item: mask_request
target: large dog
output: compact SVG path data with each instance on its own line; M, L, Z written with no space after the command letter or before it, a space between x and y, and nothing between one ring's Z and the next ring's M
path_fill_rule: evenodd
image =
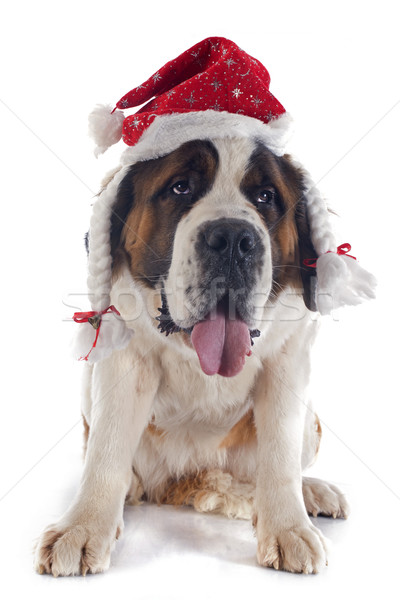
M294 571L315 572L326 563L325 541L306 513L345 517L348 505L337 488L322 481L301 477L301 471L314 461L321 435L319 421L303 395L308 381L310 347L318 325L302 301L309 293L309 283L300 279L302 257L313 255L305 214L301 171L293 167L288 156L279 159L257 141L190 141L163 158L134 164L120 184L113 220L112 234L115 280L113 295L122 312L136 332L129 346L87 370L87 386L83 410L88 440L84 477L78 499L61 521L44 534L36 557L39 570L63 575L103 571L109 564L111 548L122 531L122 513L125 497L138 500L144 494L151 501L192 504L200 511L219 511L233 517L253 517L259 542L258 559L261 564ZM158 311L163 304L162 295L167 298L169 315ZM251 347L251 332L257 328L261 335ZM171 326L180 330L166 336ZM141 298L126 293L131 288ZM140 311L140 317L129 319Z
M332 484L302 476L302 471L314 462L322 435L319 421L305 395L310 369L310 348L318 326L313 282L316 268L308 262L322 253L315 246L319 235L311 231L307 173L287 155L271 151L271 145L254 133L194 134L207 119L224 119L216 112L188 116L198 124L184 143L172 143L170 134L165 137L174 148L160 151L157 158L140 155L138 160L129 160L107 178L98 202L112 198L111 222L105 228L105 240L96 247L109 244L112 267L111 305L117 306L127 339L93 364L85 365L83 413L87 445L83 477L77 497L59 522L45 530L36 548L36 570L57 575L96 573L108 568L113 545L122 533L124 502L136 503L144 498L151 502L191 505L202 512L219 512L231 517L252 518L258 541L257 557L259 564L293 572L316 573L326 564L326 543L308 514L346 518L349 509L342 493ZM102 294L107 284L103 256L95 256L96 248L90 244L91 276L99 283ZM107 320L118 320L107 308L87 318L101 336L106 334ZM102 240L97 221L92 221L90 235ZM96 334L89 359L98 351ZM228 115L238 122L251 117ZM340 258L333 252L328 261Z

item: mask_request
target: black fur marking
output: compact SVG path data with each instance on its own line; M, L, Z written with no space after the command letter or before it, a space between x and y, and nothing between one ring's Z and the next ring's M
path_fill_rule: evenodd
M176 325L172 319L170 314L164 289L162 289L161 294L162 303L162 307L157 309L160 313L160 315L154 318L159 321L158 325L158 329L167 336L180 331L184 331L191 334L192 329L183 329Z
M256 329L254 330L249 330L250 335L251 339L251 344L253 347L254 343L254 342L253 338L258 337L260 337L261 333L260 330Z

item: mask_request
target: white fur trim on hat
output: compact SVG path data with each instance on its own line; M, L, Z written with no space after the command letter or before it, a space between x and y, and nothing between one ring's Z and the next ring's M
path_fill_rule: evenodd
M267 124L255 118L240 114L235 114L224 111L205 110L201 111L158 116L145 131L135 146L127 148L123 153L121 159L122 164L132 164L138 161L148 160L160 157L169 153L187 141L224 138L250 138L259 139L277 156L283 155L286 145L292 134L292 128L293 120L289 114L285 113Z

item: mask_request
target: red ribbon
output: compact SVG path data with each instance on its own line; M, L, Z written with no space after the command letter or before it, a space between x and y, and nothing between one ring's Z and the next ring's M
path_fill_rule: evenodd
M356 260L356 257L349 254L347 253L349 253L351 249L351 245L348 243L344 243L337 247L336 254L341 255L346 255L351 258L355 260ZM308 259L303 259L303 264L308 267L316 268L317 260L317 258L312 258ZM332 251L328 251L327 253L332 253Z
M83 360L87 361L90 354L95 347L96 347L101 327L102 317L104 315L112 312L120 316L119 311L114 307L116 306L111 305L106 309L102 311L98 311L78 312L74 313L73 318L74 322L79 323L84 323L89 322L89 319L96 317L100 317L98 327L96 328L96 332L95 339L91 348L86 356L79 358L79 362Z

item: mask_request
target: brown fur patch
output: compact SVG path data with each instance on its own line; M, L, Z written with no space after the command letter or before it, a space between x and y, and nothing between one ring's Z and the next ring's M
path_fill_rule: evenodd
M127 259L132 275L150 287L154 287L162 276L168 271L172 255L172 250L176 227L181 219L190 209L210 188L215 177L218 161L218 156L213 145L205 141L193 141L187 143L164 157L135 164L121 183L118 192L111 224L111 244L115 270L124 254ZM187 182L190 189L189 194L178 194L173 191L177 183L182 181Z
M150 423L147 427L147 431L152 435L154 436L161 437L163 436L165 432L162 430L158 428L152 423Z
M187 505L193 506L196 498L198 499L200 493L208 493L205 482L207 475L207 471L202 471L194 475L190 475L177 480L171 479L156 500L160 504L165 504L178 506Z
M246 445L256 441L256 429L254 421L254 414L252 408L238 421L223 440L219 446L219 448L227 448L225 449Z
M252 511L255 489L254 484L242 482L234 479L230 473L212 469L211 471L204 470L198 473L183 477L177 481L171 480L159 491L158 502L177 506L186 505L193 506L198 512L210 512L223 514L231 518L250 518Z
M241 189L249 200L257 205L257 209L263 220L270 236L272 252L274 285L272 291L274 296L278 295L281 289L290 284L297 288L304 288L305 301L307 306L312 308L309 276L315 275L314 271L306 271L302 262L303 258L315 256L310 238L308 224L305 210L299 210L303 201L302 176L300 170L293 166L289 156L277 157L270 151L260 144L254 152L250 160L248 169L241 185ZM264 204L257 204L257 199L260 192L269 187L276 189L275 199Z

